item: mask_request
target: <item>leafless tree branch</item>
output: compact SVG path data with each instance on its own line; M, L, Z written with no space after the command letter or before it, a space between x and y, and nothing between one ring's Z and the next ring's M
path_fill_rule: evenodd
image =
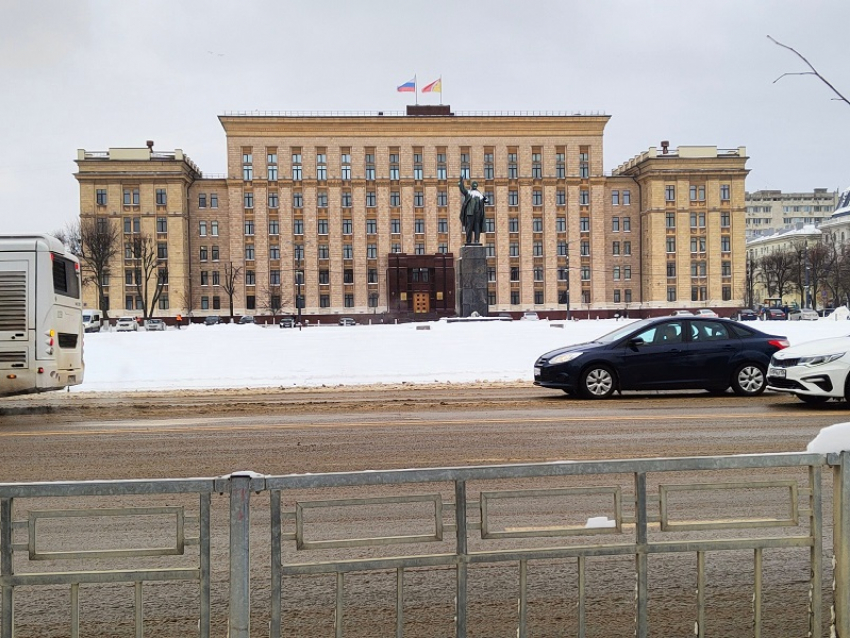
M850 106L850 101L841 94L829 81L824 78L806 58L795 49L778 41L769 35L766 36L775 44L792 52L804 62L811 70L810 72L784 73L772 83L776 83L784 77L790 75L814 75L830 88L837 97L832 99L843 101Z

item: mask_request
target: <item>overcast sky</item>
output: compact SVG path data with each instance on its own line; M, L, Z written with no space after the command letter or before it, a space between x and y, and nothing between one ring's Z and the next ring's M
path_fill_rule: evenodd
M789 76L774 84L779 75L809 70L795 55L769 41L767 35L796 48L839 90L850 98L850 3L846 0L649 0L455 1L359 0L355 1L213 0L0 0L0 232L50 232L78 216L78 185L74 178L76 150L101 151L113 147L141 147L151 138L159 151L182 148L205 173L225 172L225 137L216 116L230 110L401 111L414 97L395 88L416 75L421 86L442 76L444 101L455 111L539 110L606 113L612 117L605 131L604 164L606 171L663 140L679 145L746 146L749 156L747 190L809 191L816 187L841 190L850 186L850 105L835 100L829 88L812 76ZM420 103L438 103L439 95L419 95Z

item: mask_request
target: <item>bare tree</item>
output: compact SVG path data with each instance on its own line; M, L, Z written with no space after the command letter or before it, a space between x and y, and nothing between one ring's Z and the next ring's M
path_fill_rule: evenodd
M61 241L67 250L80 259L81 253L81 226L79 220L75 221L69 222L62 228L49 233Z
M263 308L267 310L272 316L272 323L275 323L275 319L282 309L282 302L281 289L279 285L268 284L263 289Z
M234 266L232 262L230 262L224 266L224 277L221 285L229 298L229 315L232 321L234 314L234 305L233 298L236 291L236 287L239 276L241 272L242 268L238 266Z
M774 252L762 257L755 262L754 267L756 272L765 285L768 295L772 297L776 296L780 297L787 293L791 284L792 268L791 254L787 252Z
M811 71L784 73L775 80L774 84L786 76L795 75L811 75L816 77L829 87L836 96L833 100L838 100L850 105L850 101L841 94L828 80L824 78L806 58L795 49L776 40L769 35L767 37L775 44L792 52L806 64Z
M142 233L134 236L132 242L133 256L139 266L134 270L133 286L142 300L143 319L147 319L152 316L168 282L168 271L166 266L159 261L165 257L160 256L158 244L155 238L148 234Z

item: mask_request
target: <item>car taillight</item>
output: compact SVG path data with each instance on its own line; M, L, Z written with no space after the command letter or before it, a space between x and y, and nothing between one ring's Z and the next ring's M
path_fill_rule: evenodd
M789 347L791 345L787 339L772 339L768 341L769 345L773 346L779 350Z

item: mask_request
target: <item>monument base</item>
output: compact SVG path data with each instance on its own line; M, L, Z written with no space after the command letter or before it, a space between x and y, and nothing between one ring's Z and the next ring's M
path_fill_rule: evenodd
M475 316L474 312L479 316L487 316L489 311L487 292L488 281L487 276L486 249L484 245L465 245L460 248L460 254L456 264L456 311L458 316L463 317Z

